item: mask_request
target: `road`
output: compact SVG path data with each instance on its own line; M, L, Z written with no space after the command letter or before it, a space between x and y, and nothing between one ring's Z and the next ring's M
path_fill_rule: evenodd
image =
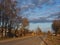
M39 36L34 36L36 37L32 37L24 39L16 40L5 42L1 43L0 41L0 45L43 45L43 42Z

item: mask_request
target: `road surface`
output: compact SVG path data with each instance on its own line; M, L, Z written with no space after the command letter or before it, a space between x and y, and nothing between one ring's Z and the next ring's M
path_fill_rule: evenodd
M44 45L43 42L39 36L34 36L36 37L32 37L24 39L16 40L5 42L0 42L0 45Z

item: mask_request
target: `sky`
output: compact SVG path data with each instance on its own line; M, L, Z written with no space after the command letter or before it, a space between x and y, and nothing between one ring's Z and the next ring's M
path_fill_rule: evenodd
M18 2L18 6L21 10L20 11L20 16L28 18L29 21L33 23L29 25L31 25L31 27L35 28L32 26L35 22L35 24L38 23L43 23L52 22L53 20L60 19L60 0L17 0ZM39 24L35 25L36 26ZM50 25L51 27L51 24Z

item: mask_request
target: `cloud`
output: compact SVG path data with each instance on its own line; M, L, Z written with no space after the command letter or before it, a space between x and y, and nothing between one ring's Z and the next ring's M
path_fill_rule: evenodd
M32 2L36 5L41 5L49 1L50 0L32 0Z
M47 17L48 18L52 18L59 19L60 17L60 10L59 12L55 12Z
M60 12L57 11L60 11L60 7L59 9L60 5L60 4L58 4L57 5L56 0L20 0L22 1L18 0L21 2L20 5L21 11L20 12L23 17L27 17L31 22L51 22L55 19L59 19L60 17ZM45 17L45 15L46 15L46 16ZM39 17L38 18L38 16L39 16ZM42 16L42 17L41 18L41 16Z
M47 20L47 18L45 17L38 17L40 18L35 18L29 21L34 23L43 22L41 23L47 22L51 22L51 20Z
M41 23L46 22L52 22L52 21L57 19L60 20L60 12L56 12L48 16L44 17L45 16L37 18L33 18L33 19L29 21L35 23L39 22L43 22Z
M60 17L60 11L58 12L56 12L52 14L47 17L48 18L53 17L51 18L56 17Z
M19 5L23 5L21 7L21 9L32 8L37 7L41 8L43 4L48 3L46 4L50 4L49 5L54 3L54 1L52 0L31 0L30 2L27 0L28 1L23 0L19 1L22 3Z
M35 4L31 4L27 5L24 5L20 7L22 11L22 9L30 8L34 8L35 6Z
M18 0L20 7L22 13L24 13L24 11L28 11L29 9L33 9L32 10L37 7L37 8L41 8L39 9L44 8L41 6L45 4L50 5L51 3L51 5L55 2L52 0Z

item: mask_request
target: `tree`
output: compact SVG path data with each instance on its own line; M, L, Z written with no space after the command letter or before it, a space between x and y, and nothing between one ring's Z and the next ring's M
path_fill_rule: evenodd
M24 30L24 35L28 32L29 24L29 22L27 18L23 18L22 21L22 26Z
M52 35L51 31L49 29L47 33L49 36Z
M15 32L15 36L17 34L16 31L17 33L18 29L21 25L20 26L22 19L22 17L18 16L17 16L15 20L14 26Z
M29 22L27 18L23 18L22 20L22 17L18 15L18 14L20 10L17 6L17 1L15 0L0 0L0 26L2 30L1 29L2 36L3 38L3 32L5 28L5 38L7 35L7 30L8 32L8 37L11 37L12 33L11 30L14 29L18 30L19 26L20 28L20 23L23 23L22 24L22 28L23 26L24 30L26 30L29 24ZM22 21L23 22L21 22L21 21ZM3 28L4 28L4 29L3 30ZM15 30L15 32L16 32L16 31Z
M60 32L59 28L60 30L60 20L54 20L52 26L53 31L55 31L56 36L58 33L59 30Z
M22 21L22 25L25 27L29 25L29 22L27 18L23 18Z
M40 28L38 27L36 31L36 32L39 36L42 32Z
M16 18L18 12L17 11L17 7L16 6L17 2L12 0L0 0L0 25L2 29L1 33L2 31L2 38L3 36L3 28L5 28L5 35L6 37L6 32L8 29L8 34L11 35L11 30L15 22L14 21L15 17Z

